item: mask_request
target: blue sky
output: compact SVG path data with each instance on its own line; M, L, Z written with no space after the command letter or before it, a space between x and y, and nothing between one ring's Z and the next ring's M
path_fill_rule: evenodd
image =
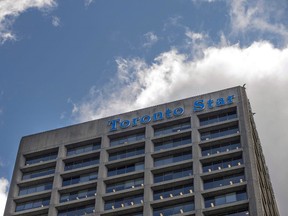
M1 0L0 5L0 190L0 215L2 214L19 142L22 136L69 125L126 111L183 98L246 83L248 93L255 115L258 130L262 139L262 143L279 207L282 214L287 212L288 189L286 185L288 174L279 170L286 158L288 134L284 132L288 115L287 107L288 73L288 3L284 0L267 1L261 0L157 0L138 1L132 0L82 0L68 1L46 0Z

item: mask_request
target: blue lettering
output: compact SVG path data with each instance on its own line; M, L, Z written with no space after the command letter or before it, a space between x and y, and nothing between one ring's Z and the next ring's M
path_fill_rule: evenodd
M211 99L210 98L207 102L208 108L211 109L213 108L213 103L215 102Z
M163 113L161 112L156 112L158 113L154 113L153 116L153 120L154 122L159 120L163 120Z
M143 116L142 116L140 120L141 124L146 124L150 122L151 121L151 117L149 115L145 115Z
M176 116L180 116L184 114L184 108L180 107L179 107L175 109L174 110L173 115Z
M120 127L123 129L128 128L130 125L130 121L128 120L124 120L120 123Z
M231 95L227 97L227 104L232 104L233 102L234 97L235 99L234 95Z
M218 98L216 102L216 106L219 107L225 105L225 102L224 98Z
M194 102L194 110L195 112L200 111L201 111L205 108L204 101L205 100L198 100Z
M138 116L137 118L133 118L132 121L132 127L138 126L137 125L137 121L141 120L140 119Z
M116 120L112 120L108 122L108 125L111 126L110 131L116 131L117 129L117 122L120 122L120 119L114 119Z
M172 111L168 108L167 107L165 114L166 114L166 118L168 118L168 119L173 117L171 115Z

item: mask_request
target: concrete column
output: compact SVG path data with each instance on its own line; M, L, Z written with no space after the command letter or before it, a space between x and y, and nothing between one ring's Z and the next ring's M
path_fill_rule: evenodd
M106 186L104 182L104 180L107 176L107 169L105 165L108 162L109 156L106 150L109 146L109 144L110 142L108 137L106 136L102 136L101 145L102 148L101 149L99 163L98 175L97 186L97 191L95 207L95 214L96 216L100 216L101 212L105 211L104 210L104 201L102 198L103 194L104 196L106 192Z
M144 198L143 215L152 215L153 213L153 211L149 203L153 201L153 191L151 190L151 186L153 183L153 173L152 175L151 170L153 167L153 159L151 155L151 154L153 151L153 144L151 140L154 134L152 126L148 125L146 126L145 149L145 164L144 183Z
M64 165L63 158L65 158L66 154L66 149L64 145L63 145L59 147L58 152L58 156L56 161L56 165L53 183L53 186L51 194L49 209L48 216L53 216L57 215L57 211L55 207L59 202L60 195L59 195L58 191L62 186L62 179L60 173L63 173L64 169Z
M191 117L192 133L192 140L193 160L193 165L194 185L194 200L196 216L202 216L202 211L203 201L201 193L202 191L202 181L200 177L200 175L202 172L201 167L202 167L200 162L199 159L201 156L201 150L199 145L200 139L200 135L198 131L199 125L199 121L197 116L194 112Z

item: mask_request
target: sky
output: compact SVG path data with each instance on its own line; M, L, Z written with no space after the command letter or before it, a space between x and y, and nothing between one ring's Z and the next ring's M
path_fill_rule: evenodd
M288 117L287 101L288 79L288 0L156 0L78 0L70 1L48 0L0 0L0 162L0 216L3 213L19 143L22 136L36 133L132 110L244 84L253 109L254 115L281 216L287 213L288 188L286 182L288 178L288 170L282 167L288 153L286 125Z

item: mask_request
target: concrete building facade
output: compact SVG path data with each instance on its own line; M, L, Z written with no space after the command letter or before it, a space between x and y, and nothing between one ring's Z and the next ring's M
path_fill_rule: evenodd
M271 184L249 102L244 87L235 87L219 91L96 120L41 133L23 137L20 143L4 215L55 216L86 215L109 216L168 216L172 215L191 216L275 216L279 215Z

